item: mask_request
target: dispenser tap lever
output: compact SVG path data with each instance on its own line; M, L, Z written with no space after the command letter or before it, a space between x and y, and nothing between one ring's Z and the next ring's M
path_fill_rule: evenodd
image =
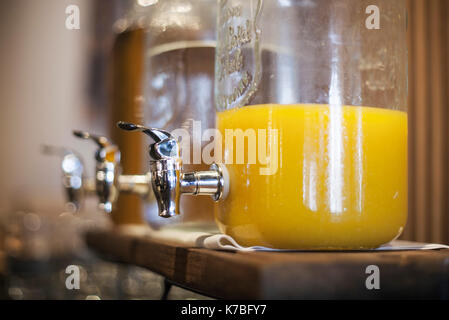
M133 131L142 132L153 139L154 143L150 145L150 149L149 153L152 160L156 160L180 158L179 152L179 148L177 140L168 132L163 130L152 128L148 128L143 126L125 122L118 122L118 127L126 131Z
M167 218L180 214L179 209L180 198L181 194L196 195L210 195L216 202L226 196L229 185L225 168L213 163L209 171L205 171L186 173L182 173L182 163L180 155L180 150L178 142L169 132L163 130L145 127L140 125L124 122L120 122L116 125L121 129L128 131L135 131L142 132L149 136L153 139L154 143L149 146L151 181L152 189L157 200L159 211L159 216Z
M113 145L106 137L95 135L82 131L73 131L73 134L77 137L83 139L91 140L96 143L99 148L96 153L95 157L96 161L95 188L100 201L99 207L106 212L111 212L113 205L116 201L118 196L118 178L120 174L120 152L117 146Z

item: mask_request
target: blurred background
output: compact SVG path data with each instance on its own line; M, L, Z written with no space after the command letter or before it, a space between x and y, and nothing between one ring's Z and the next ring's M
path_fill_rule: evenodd
M64 194L61 185L60 159L43 155L41 151L42 144L71 147L84 154L86 167L93 168L95 145L78 140L72 136L72 129L82 129L101 134L111 134L111 120L116 117L109 90L111 83L110 67L113 60L114 26L137 1L129 0L8 0L0 2L0 95L2 103L0 111L0 270L5 270L5 256L18 256L35 261L61 251L60 264L52 264L51 273L47 265L34 265L33 270L41 270L42 279L32 276L36 284L26 280L28 270L18 259L16 264L12 264L15 277L3 279L5 291L0 294L8 298L83 298L96 295L101 298L159 298L162 293L161 279L150 272L98 261L87 252L77 230L94 225L106 225L110 222L105 216L97 213L95 200L88 201L80 217L66 211ZM449 244L449 111L449 0L408 0L409 82L409 221L402 239ZM85 264L85 278L90 284L85 291L70 295L60 283L67 259ZM67 16L65 12L68 5L77 5L80 10L80 30L68 30L65 26ZM58 290L38 291L39 282L49 280ZM199 297L180 290L171 294L178 298ZM67 225L63 232L56 231L51 225ZM24 233L32 239L23 243ZM141 144L138 140L134 145L137 151ZM113 138L120 141L120 133ZM60 241L52 241L56 236ZM28 249L26 243L32 243Z
M112 34L105 37L95 37L100 32L105 32L109 28L101 22L94 23L96 15L109 24L110 31L115 14L119 14L119 9L99 4L94 1L21 0L17 1L2 1L0 13L0 39L1 43L0 60L1 71L0 80L0 94L3 102L0 119L2 156L0 162L0 211L28 210L43 211L60 209L64 203L64 197L60 182L59 159L43 156L40 149L43 143L61 146L72 146L84 154L93 154L94 146L75 139L70 132L74 129L88 129L100 132L105 131L107 109L103 75L105 67L104 55ZM79 5L81 13L81 30L69 30L65 28L66 7L71 4ZM86 158L86 165L91 168L94 164L94 159ZM98 10L108 10L102 15L95 12ZM104 30L97 30L103 25Z
M449 102L449 65L447 57L449 56L449 2L445 0L408 0L409 20L408 28L409 34L409 150L409 221L404 233L403 238L412 240L445 243L449 243L449 174L448 170L449 124L448 106Z
M118 112L112 100L123 93L114 91L113 73L124 72L114 60L123 55L130 70L142 69L138 61L126 56L128 46L133 46L132 39L116 44L117 26L125 28L131 10L137 5L135 0L17 0L0 2L0 96L3 102L0 112L0 146L3 150L0 159L0 264L0 298L19 299L160 299L164 292L163 278L148 271L101 261L85 248L81 233L93 226L102 227L110 225L110 217L98 211L96 198L86 199L82 210L78 214L65 205L66 197L61 184L61 157L42 154L42 144L71 148L83 155L87 176L93 176L95 165L94 155L97 147L93 144L75 138L71 130L78 129L108 136L115 132L114 119L118 117L130 121L134 120ZM142 173L138 151L143 148L138 137L131 139L119 133L113 139L126 145L128 152L135 150L138 160L124 165L129 173ZM67 290L65 268L71 264L81 266L81 290ZM66 8L70 5L78 6L80 13L80 30L66 29ZM177 287L170 291L169 299L194 299L200 296ZM123 197L119 201L124 209L140 213L138 200ZM125 221L134 224L143 222L138 215ZM132 91L133 82L127 82L125 77L122 87ZM120 223L120 213L112 217Z

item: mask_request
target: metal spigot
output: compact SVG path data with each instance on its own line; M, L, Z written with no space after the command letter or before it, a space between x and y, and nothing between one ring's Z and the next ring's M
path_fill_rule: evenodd
M226 197L229 186L229 181L225 169L216 164L212 164L209 171L190 172L186 173L182 172L182 163L180 155L180 150L178 142L169 132L158 129L150 128L130 123L120 122L116 125L122 129L128 131L136 131L144 133L153 139L154 143L149 145L150 164L151 182L152 188L158 204L159 212L159 216L167 218L180 214L179 210L180 198L181 194L194 195L210 195L215 202Z
M74 131L73 134L79 138L93 140L99 147L95 155L96 162L95 181L95 189L100 203L99 208L107 213L111 212L116 202L120 192L136 194L144 198L148 198L151 194L149 186L150 179L149 175L122 175L120 162L121 154L118 147L110 142L106 137L94 135L87 132L79 131Z
M95 187L93 181L84 177L84 164L82 158L74 151L67 148L46 145L42 145L42 152L47 155L55 155L62 158L61 166L62 172L62 182L67 198L67 202L74 206L75 211L79 211L82 205L85 195L95 192Z
M95 183L95 187L97 195L99 198L99 208L108 213L112 211L112 208L118 196L118 191L116 187L116 181L117 177L120 173L120 152L116 146L110 143L106 137L94 135L83 131L73 131L73 134L78 138L90 140L96 143L99 148L96 152L95 157L96 162Z

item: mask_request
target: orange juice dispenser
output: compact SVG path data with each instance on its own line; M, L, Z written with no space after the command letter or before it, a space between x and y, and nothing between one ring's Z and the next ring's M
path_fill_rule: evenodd
M181 214L180 200L187 195L210 195L215 201L215 218L220 231L231 236L240 244L246 246L262 246L281 249L334 250L375 248L400 236L407 220L407 81L406 6L404 0L338 0L219 0L215 79L216 130L214 134L214 162L207 171L191 171L183 166L179 139L168 131L121 122L118 126L127 131L142 131L152 139L149 149L151 181L161 217L172 217Z

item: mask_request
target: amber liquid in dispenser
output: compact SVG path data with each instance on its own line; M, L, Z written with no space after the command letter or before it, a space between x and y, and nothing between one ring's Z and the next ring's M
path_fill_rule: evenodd
M189 161L183 161L183 172L206 170L211 166L202 161L202 147L210 141L200 144L201 136L193 136L195 131L202 135L205 130L215 128L214 87L214 70L215 44L204 41L180 41L152 47L147 54L147 69L145 94L149 97L145 107L145 124L152 127L163 128L170 131L177 129L184 129L190 134L190 144L185 146L181 141L181 153L190 152ZM152 219L151 224L160 225L181 223L185 224L204 225L210 227L214 226L213 202L210 197L181 196L181 215L167 220L157 217L147 217L147 220ZM194 142L199 144L194 158Z
M119 121L124 121L136 123L142 123L142 114L141 97L143 92L144 36L144 31L141 29L134 29L125 31L117 35L114 43L113 52L113 57L111 69L110 99L112 109L110 134L113 142L117 144L120 149L122 155L121 164L123 174L142 174L146 171L143 164L144 158L144 147L142 135L134 134L129 134L117 129L116 124ZM113 222L118 225L137 224L144 224L142 210L142 201L139 196L130 194L120 194L116 206L111 214Z

